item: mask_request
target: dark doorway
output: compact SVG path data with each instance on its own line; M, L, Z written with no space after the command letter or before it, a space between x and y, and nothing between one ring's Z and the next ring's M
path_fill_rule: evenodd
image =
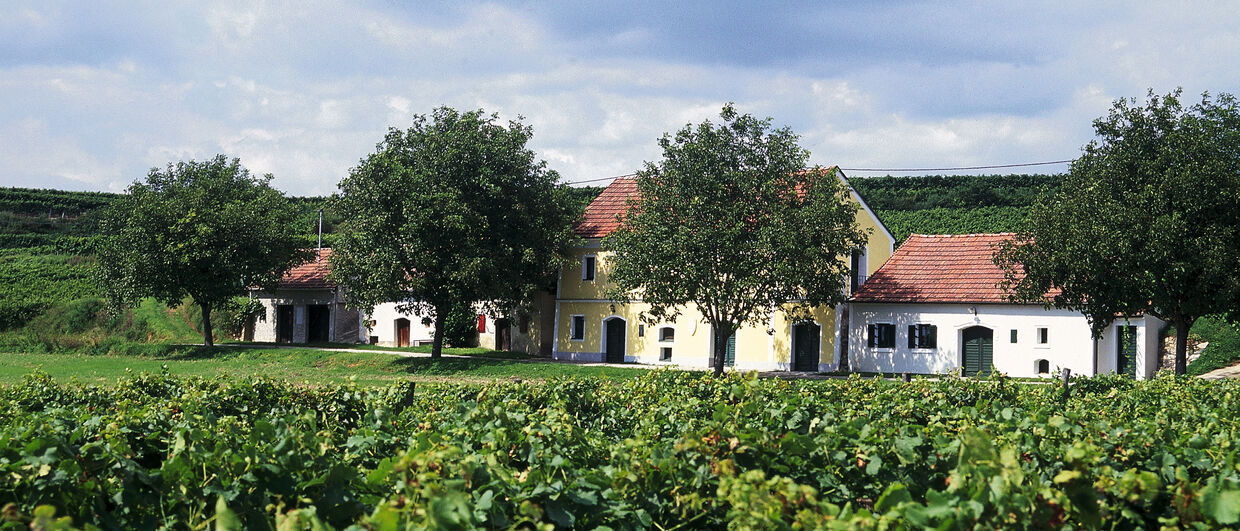
M283 343L291 343L293 339L294 306L290 305L278 305L276 311L276 341Z
M330 341L331 319L331 314L329 306L325 305L309 305L307 308L308 317L307 322L307 342L314 343L321 343Z
M605 321L606 340L605 351L605 360L609 363L623 363L625 354L625 342L626 324L624 320L620 318L612 318Z
M405 347L410 345L410 321L405 318L400 318L395 320L395 329L396 347Z
M1119 326L1117 337L1117 373L1136 377L1137 331L1137 326Z
M495 349L501 351L507 351L511 350L511 324L509 319L505 318L496 319L495 325L496 343Z
M818 370L821 327L814 323L806 323L795 324L792 329L792 364L795 371L815 372Z
M987 327L976 326L965 329L962 333L964 360L964 376L971 376L988 374L992 371L993 359L993 331Z

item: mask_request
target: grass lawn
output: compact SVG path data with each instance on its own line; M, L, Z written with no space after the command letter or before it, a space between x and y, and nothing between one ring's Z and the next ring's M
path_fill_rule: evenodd
M397 347L350 343L308 343L308 347L339 349L364 350L387 352L403 352L429 354L432 350L432 345L425 345L402 347ZM446 348L443 353L458 356L473 356L489 358L514 359L548 359L518 351L499 351L476 347L472 348ZM252 342L230 342L230 344L260 347L266 347L279 346L274 343Z
M126 375L127 369L136 372L158 372L165 364L173 374L188 376L205 376L228 375L238 379L260 376L318 385L341 383L353 377L363 385L385 385L397 380L445 382L454 381L480 382L501 379L539 380L559 376L599 376L625 378L641 374L647 369L581 366L573 364L489 358L411 358L379 353L335 352L322 350L227 347L191 347L168 355L146 356L26 353L0 352L0 385L19 383L25 374L41 368L59 382L67 382L72 378L91 384L109 384Z

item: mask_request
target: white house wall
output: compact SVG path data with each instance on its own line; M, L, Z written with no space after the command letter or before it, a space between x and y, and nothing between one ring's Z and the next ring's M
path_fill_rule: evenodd
M396 303L384 303L375 306L374 310L365 318L375 323L368 330L364 330L367 342L372 338L376 339L378 345L389 346L396 346L396 320L403 318L410 322L410 345L429 344L433 342L434 334L434 328L423 324L423 317L409 313L403 313L396 310Z
M879 304L851 303L849 318L849 359L852 370L866 372L937 374L959 374L962 360L962 333L967 327L982 326L991 329L993 345L992 363L997 370L1013 377L1033 377L1054 375L1066 367L1074 374L1088 375L1110 373L1116 370L1116 328L1122 321L1109 325L1097 346L1097 366L1094 357L1095 348L1088 321L1081 313L1065 310L1048 310L1031 305L903 304ZM1137 375L1150 378L1156 370L1158 324L1147 325L1147 318L1133 318L1128 323L1138 328ZM908 349L908 325L930 324L937 326L937 349ZM895 324L895 347L890 349L871 348L867 342L867 326L876 323ZM1048 328L1048 342L1044 345L1037 344L1037 328ZM1049 374L1038 374L1037 360L1048 360ZM1010 342L1011 330L1017 330L1017 343Z

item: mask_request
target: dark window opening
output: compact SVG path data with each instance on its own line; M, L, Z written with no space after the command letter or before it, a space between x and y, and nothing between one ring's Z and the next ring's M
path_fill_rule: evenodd
M675 337L675 331L673 327L660 327L659 341L674 341Z
M894 348L895 342L895 325L888 323L869 324L868 331L868 346L874 348Z
M576 340L584 340L584 332L585 320L584 316L577 315L572 317L571 330L571 339Z
M908 348L932 349L937 347L937 326L926 324L918 324L908 326Z
M585 281L591 281L595 280L596 270L596 258L593 256L583 256L582 273L582 279Z
M664 347L661 349L660 360L663 361L667 361L671 360L672 356L672 347Z

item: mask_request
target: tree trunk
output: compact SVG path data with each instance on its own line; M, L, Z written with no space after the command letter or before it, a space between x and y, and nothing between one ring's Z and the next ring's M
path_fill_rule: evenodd
M713 372L714 376L722 376L724 369L724 363L726 355L727 341L733 331L727 330L723 326L712 324L714 333Z
M208 347L213 346L213 334L210 316L211 316L211 308L210 304L204 303L200 303L200 305L202 316L202 326L204 338L204 345Z
M437 359L441 358L445 334L445 330L446 318L449 305L443 305L435 307L435 323L433 344L430 358Z
M1188 334L1195 319L1188 318L1183 316L1174 316L1173 321L1176 328L1176 340L1174 370L1175 374L1180 375L1186 374L1187 356L1187 346Z

